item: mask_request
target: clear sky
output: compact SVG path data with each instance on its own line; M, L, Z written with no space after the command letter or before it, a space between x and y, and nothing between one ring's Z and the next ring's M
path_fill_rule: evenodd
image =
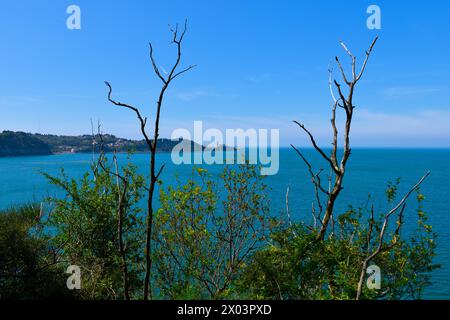
M290 121L296 119L306 124L318 137L320 144L328 144L331 100L328 87L327 65L338 54L348 67L345 54L338 43L342 39L361 62L366 49L377 34L380 38L355 96L356 112L353 135L353 146L450 147L450 65L449 61L450 1L366 1L362 0L318 1L247 1L225 0L178 1L34 0L0 0L0 129L62 134L81 134L90 132L90 119L101 120L104 130L122 137L141 138L134 114L113 106L106 101L105 79L112 83L116 99L139 106L152 121L159 84L152 71L148 56L148 42L152 40L159 65L167 70L174 58L175 48L171 46L168 25L189 19L189 29L185 39L183 65L198 64L197 68L177 80L169 91L162 116L162 136L169 136L175 128L192 129L194 120L204 120L205 127L224 128L280 128L282 145L307 143L303 133ZM366 26L367 8L371 3L381 7L382 30L369 30ZM81 8L81 30L67 30L66 25L66 8L74 3Z

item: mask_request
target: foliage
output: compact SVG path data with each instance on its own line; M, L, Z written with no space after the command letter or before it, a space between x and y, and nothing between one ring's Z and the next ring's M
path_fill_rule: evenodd
M48 227L55 232L53 242L63 248L64 257L70 264L77 265L81 268L82 278L82 287L81 294L84 298L93 299L116 299L122 296L123 292L121 265L121 256L118 248L119 236L118 227L119 189L123 190L123 182L114 176L112 167L107 158L101 156L97 165L93 166L92 170L93 174L86 173L80 181L68 178L63 170L60 177L53 177L45 174L51 183L63 189L67 197L63 199L48 199L55 206L48 220ZM128 276L131 292L135 293L141 285L143 228L143 221L141 209L138 204L142 197L144 178L136 173L136 167L130 164L122 168L121 174L128 183L123 209L123 234L125 246L125 258L128 269Z
M236 167L227 166L218 179L203 169L194 169L188 182L160 189L160 207L155 217L153 261L155 297L175 299L354 299L364 259L377 247L384 217L383 211L376 215L371 205L357 208L351 206L337 217L325 240L317 241L317 229L303 223L292 224L276 221L269 217L268 190L254 166L241 165ZM50 181L65 190L67 197L63 199L52 199L54 208L47 221L43 220L42 213L35 205L0 213L0 297L16 299L67 298L98 299L120 299L124 293L120 253L118 249L118 191L116 178L109 169L107 159L103 157L103 167L94 167L95 176L87 174L79 181L68 178L63 172L60 178L47 176ZM397 226L405 224L403 213L390 223L381 252L369 264L380 266L382 274L382 286L380 290L362 289L362 299L419 299L424 288L430 284L430 272L439 266L433 264L437 237L428 223L423 203L425 198L418 189L416 196L417 206L415 210L417 224L415 232L397 231ZM131 164L122 169L122 176L131 183L126 196L124 236L131 298L140 298L144 268L143 263L144 224L139 204L145 181ZM64 271L68 264L80 265L82 272L82 289L77 296L65 287L66 276ZM386 192L388 207L393 207L397 200L399 181L389 183ZM410 221L413 208L404 214Z
M39 139L38 139L30 134L19 132L3 131L0 135L0 157L13 156L36 155L47 155L51 154L51 151L49 145Z
M269 206L265 191L267 187L263 184L256 168L247 164L234 168L226 167L221 177L221 184L210 178L205 169L199 168L193 171L192 177L186 184L161 190L160 195L161 206L155 218L155 244L154 259L157 270L155 277L160 296L164 298L181 299L215 299L231 297L233 293L232 283L238 276L248 257L259 248L266 236L269 223Z
M58 250L49 244L49 239L43 233L40 218L40 208L34 204L18 208L0 211L0 299L64 299L75 298L66 287L66 277L58 256Z
M236 283L245 298L258 299L355 299L357 286L362 264L369 252L378 245L380 232L384 215L377 218L365 220L370 214L371 208L350 208L339 216L336 233L330 235L322 241L317 241L315 230L303 224L297 224L293 227L282 224L271 236L270 244L254 254L243 275ZM430 226L426 224L427 216L422 207L423 195L418 192L417 230L409 239L401 234L396 236L395 230L400 220L390 229L387 243L383 244L383 251L370 262L382 268L382 287L379 291L364 289L362 299L368 299L391 298L389 299L419 298L424 288L430 284L429 272L438 267L431 262L435 254L435 234ZM397 184L390 184L386 193L390 204L396 199Z

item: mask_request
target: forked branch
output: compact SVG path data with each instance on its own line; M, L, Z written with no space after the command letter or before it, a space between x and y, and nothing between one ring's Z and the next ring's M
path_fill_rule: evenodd
M327 195L328 197L325 214L322 221L322 226L318 234L318 239L323 240L329 223L332 219L335 202L341 191L347 162L351 154L350 141L350 134L354 108L353 101L354 89L364 72L369 58L375 44L376 44L378 37L376 37L366 52L366 56L359 73L356 72L356 58L344 43L340 42L341 46L350 58L351 62L351 78L348 77L338 56L335 59L344 81L348 88L348 93L345 94L341 85L336 79L332 80L332 69L329 67L329 82L330 92L333 100L332 111L331 124L333 132L331 155L327 155L323 149L319 147L312 133L302 124L297 121L294 121L308 136L314 148L329 165L331 170L334 175L334 180ZM346 118L343 133L344 142L343 145L343 152L340 161L338 161L338 137L339 131L336 122L336 115L337 107L344 109ZM310 172L313 172L309 163L304 158L297 148L294 148L308 166ZM338 94L338 99L334 94L332 84L333 82ZM312 180L315 187L321 189L316 180Z
M182 43L187 30L187 21L186 19L183 31L179 35L177 24L175 29L171 28L172 36L172 43L177 47L177 56L174 63L166 77L159 70L158 65L154 56L153 44L149 43L150 51L150 58L153 69L156 75L162 82L162 86L159 93L156 105L156 111L153 135L152 141L146 133L147 118L143 117L139 109L131 105L116 101L111 98L112 90L111 85L107 82L105 82L109 89L108 100L115 105L123 107L132 110L137 116L139 120L142 134L150 150L150 179L149 186L145 189L148 191L147 204L146 231L145 256L145 275L143 293L144 300L152 297L151 277L152 265L152 240L153 212L154 214L153 201L155 187L164 168L163 164L157 172L156 167L156 154L159 135L160 117L162 107L165 94L171 82L179 76L193 69L196 65L191 65L184 69L178 70L181 61L182 53Z

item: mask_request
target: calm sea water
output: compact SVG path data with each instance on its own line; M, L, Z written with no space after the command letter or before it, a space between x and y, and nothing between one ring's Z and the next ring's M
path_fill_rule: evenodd
M337 210L342 211L350 204L357 206L364 206L370 193L374 206L381 211L386 209L385 196L384 192L388 181L393 181L400 177L402 182L399 192L405 192L429 169L432 173L422 187L422 191L426 195L425 208L430 216L430 221L438 235L438 256L434 262L442 264L441 269L435 271L432 276L433 285L426 290L424 297L432 299L450 299L450 230L450 150L424 149L420 150L398 149L355 149L350 160L342 194ZM40 201L47 195L60 195L59 191L52 186L41 176L40 171L56 175L62 166L70 177L80 177L88 169L93 156L85 153L47 156L11 158L0 158L0 209L23 203ZM273 214L282 214L285 207L286 187L290 187L289 205L293 219L310 219L312 192L309 175L303 163L291 149L281 149L280 154L280 169L278 175L266 177L266 182L271 188L271 205ZM181 182L191 177L192 165L173 165L169 154L158 154L158 162L167 164L162 176L165 186L176 183L175 175ZM147 172L148 155L144 154L133 155L133 161L143 173ZM415 203L413 197L407 214L405 227L406 231L414 229L415 218L413 210ZM311 149L304 152L318 168L327 167ZM213 175L217 175L224 169L218 165L204 167ZM120 162L125 163L127 155L119 155Z

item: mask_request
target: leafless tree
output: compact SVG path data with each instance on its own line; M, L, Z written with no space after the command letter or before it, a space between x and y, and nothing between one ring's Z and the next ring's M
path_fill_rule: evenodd
M195 65L179 70L182 54L182 45L187 29L187 20L185 20L183 31L179 34L178 25L170 29L172 36L172 44L176 45L177 55L175 62L166 76L161 73L155 60L153 53L153 47L151 43L149 44L150 50L150 58L154 72L161 81L162 85L156 104L156 113L153 131L153 138L152 140L146 130L147 122L147 118L142 115L140 110L134 106L116 101L112 97L112 87L107 81L105 83L109 90L108 99L111 103L117 106L126 108L133 111L136 115L139 121L141 132L150 150L150 178L148 190L147 203L146 232L145 255L146 262L143 295L144 301L152 297L151 275L152 265L152 231L154 211L153 204L154 194L155 188L164 167L164 164L156 171L156 152L159 135L160 117L162 107L165 94L171 83L174 79L195 67Z
M338 57L334 58L339 68L344 82L348 89L347 95L344 92L342 86L337 80L332 80L332 69L329 70L330 77L329 82L330 89L333 100L331 123L333 134L331 153L327 154L321 147L319 147L313 134L304 125L297 121L294 121L308 136L314 148L328 164L332 175L334 179L330 180L330 184L327 190L323 185L320 177L322 170L315 173L310 163L296 146L291 145L300 156L307 166L315 189L317 201L319 205L319 214L321 214L322 208L319 193L323 194L327 199L323 218L319 216L321 223L317 236L317 240L323 240L327 231L330 221L333 221L333 213L336 200L341 192L347 163L351 154L350 139L351 126L355 107L353 101L354 91L357 84L364 72L373 48L377 41L378 37L376 37L366 52L365 59L358 74L356 70L356 57L352 54L344 43L340 42L341 45L351 59L351 78L348 77ZM339 134L336 122L336 114L337 108L343 109L345 113L345 119L343 153L339 161L338 157L338 142ZM338 97L336 99L333 89L333 84L338 93Z

